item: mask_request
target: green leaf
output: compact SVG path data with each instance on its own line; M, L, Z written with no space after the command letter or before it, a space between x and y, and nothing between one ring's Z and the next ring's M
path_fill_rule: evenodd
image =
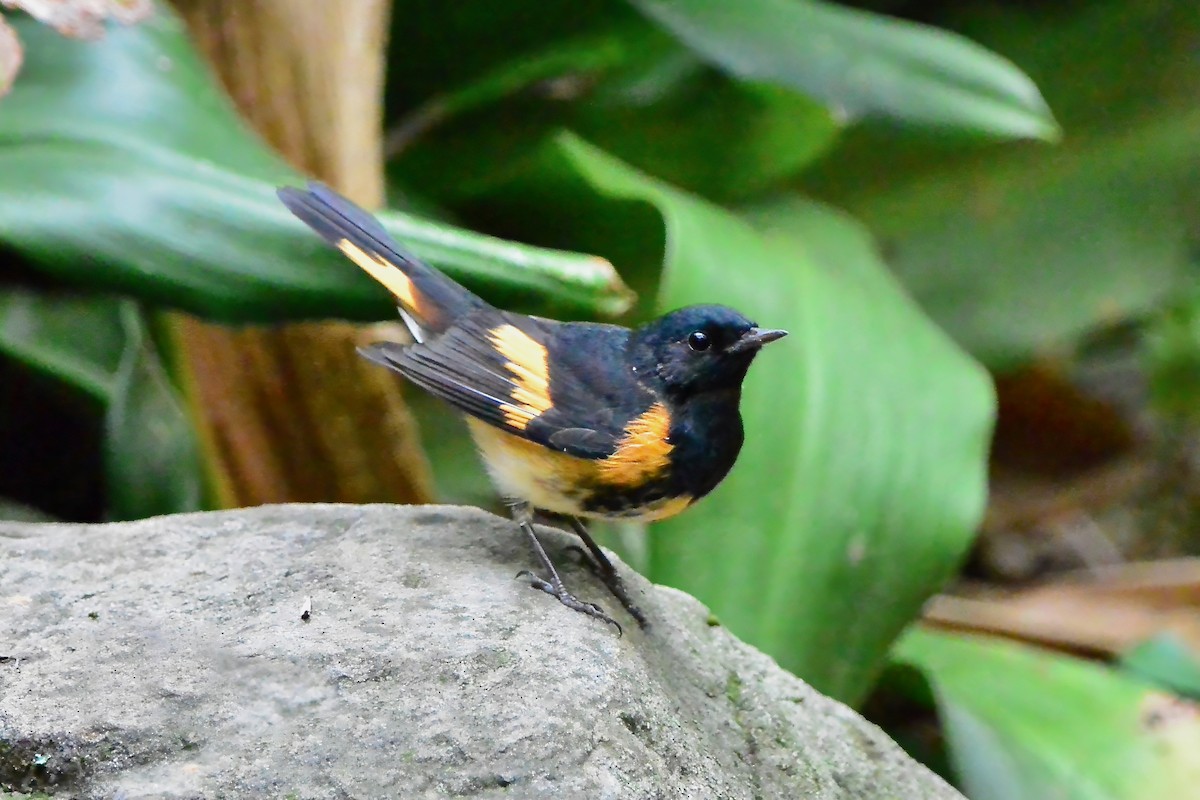
M26 64L0 115L0 241L23 253L34 267L76 286L119 292L220 320L245 322L311 317L392 318L394 311L387 295L297 222L275 198L275 186L302 180L246 130L190 46L181 21L162 3L150 21L130 28L112 28L101 42L70 41L23 17L14 20L27 51ZM601 259L522 246L391 211L381 215L384 225L412 250L485 294L530 295L544 305L585 313L617 313L631 300L610 266Z
M1028 800L1035 797L1062 800L1152 800L1193 797L1200 780L1200 707L1157 690L1150 685L1098 665L996 639L914 630L901 639L894 654L899 661L921 670L932 685L952 761L965 793L974 800Z
M443 0L406 0L392 12L387 71L387 92L390 110L414 108L455 87L464 87L531 54L549 51L575 40L640 21L638 14L619 0L574 0L568 5L548 5L542 0L518 0L447 3ZM437 35L413 35L422 31L437 31ZM572 70L581 65L570 64Z
M119 301L109 297L82 297L58 295L8 287L0 288L0 351L44 373L81 389L101 401L107 401L125 342L125 335L120 322Z
M1155 683L1181 695L1200 700L1200 655L1174 634L1166 633L1141 643L1120 656L1119 664L1123 670L1144 680Z
M706 59L739 77L774 82L822 100L844 118L882 117L1016 138L1055 139L1060 132L1035 85L1012 63L957 35L929 27L813 0L628 0Z
M1200 412L1196 400L1200 395L1200 295L1193 294L1174 307L1166 310L1148 326L1145 337L1145 368L1148 380L1148 392L1151 408L1163 417L1168 424L1194 426L1200 422Z
M110 514L116 520L139 519L157 515L199 510L203 507L204 475L201 458L184 402L168 377L146 325L136 307L129 302L122 304L121 317L127 342L106 416L105 462Z
M704 68L685 75L651 103L640 99L632 88L622 96L585 104L568 124L571 130L641 170L687 190L718 201L737 201L775 186L827 152L835 143L839 128L827 111L804 97L777 86L736 82Z
M891 640L957 567L983 510L985 454L993 415L993 393L986 375L931 325L882 268L869 239L857 224L834 211L796 198L785 198L744 218L645 176L569 134L542 152L541 168L489 205L528 219L532 205L548 230L569 230L578 242L607 236L606 254L643 280L663 269L656 312L699 301L733 305L764 325L789 329L792 335L766 349L750 371L742 402L747 442L730 477L695 508L654 528L649 547L649 577L691 592L708 604L724 624L827 693L854 702L861 698L880 668Z
M442 202L459 203L476 197L519 174L546 135L566 127L638 167L692 191L723 200L746 197L793 175L832 146L840 130L827 111L813 101L781 87L734 81L713 69L641 17L615 28L551 44L543 49L520 54L461 87L441 93L407 114L395 125L388 141L401 151L390 166L390 174L406 183L427 186Z
M1051 154L986 159L948 173L897 176L894 185L874 195L864 194L846 202L889 246L889 263L930 314L967 349L991 366L1001 369L1063 346L1096 327L1143 316L1192 283L1190 238L1194 205L1184 194L1200 184L1194 145L1200 135L1200 114L1193 113Z
M1194 101L1200 86L1193 44L1200 35L1200 7L1194 4L1105 2L1064 9L992 11L967 20L982 40L1017 54L1058 108L1071 135L1057 148L949 149L939 142L859 130L804 181L808 190L854 213L886 244L890 265L927 312L969 351L995 369L1007 369L1040 355L1062 353L1091 330L1142 319L1196 284L1196 220L1200 218L1200 162L1195 157L1200 125ZM1063 69L1061 64L1086 64L1088 69ZM1156 41L1152 54L1138 43Z

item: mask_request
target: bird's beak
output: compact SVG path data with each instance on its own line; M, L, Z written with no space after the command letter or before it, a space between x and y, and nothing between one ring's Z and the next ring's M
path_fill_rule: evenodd
M752 328L727 350L734 353L752 350L756 350L764 345L779 339L787 335L787 331L778 329Z

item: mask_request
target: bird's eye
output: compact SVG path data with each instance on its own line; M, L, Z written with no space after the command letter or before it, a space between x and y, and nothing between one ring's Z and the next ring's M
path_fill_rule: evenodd
M691 350L699 352L709 350L711 343L708 335L701 331L695 331L690 334L687 341Z

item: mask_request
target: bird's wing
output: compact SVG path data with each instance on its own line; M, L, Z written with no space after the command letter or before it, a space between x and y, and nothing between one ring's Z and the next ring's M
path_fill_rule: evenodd
M553 335L566 327L557 323L488 309L460 318L453 327L433 339L415 345L376 344L362 350L364 356L397 371L422 388L468 414L509 433L578 458L605 459L615 454L627 432L624 426L638 413L636 384L617 390L616 381L602 358L567 347Z

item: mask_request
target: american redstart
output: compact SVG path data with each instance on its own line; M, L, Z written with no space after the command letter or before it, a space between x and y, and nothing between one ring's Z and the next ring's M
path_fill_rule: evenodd
M568 607L621 627L599 607L569 593L531 526L535 510L566 516L590 554L589 564L631 615L644 627L645 617L629 598L614 567L588 533L580 518L653 521L677 514L713 490L732 468L744 440L739 407L742 381L759 348L786 335L785 331L760 328L734 309L717 305L695 305L673 311L634 330L610 324L557 321L498 310L432 267L402 250L371 215L324 185L313 182L305 189L282 187L277 194L289 210L391 292L414 341L410 344L378 343L358 350L367 359L392 369L466 414L467 422L491 478L528 536L548 578L525 571L533 585Z

